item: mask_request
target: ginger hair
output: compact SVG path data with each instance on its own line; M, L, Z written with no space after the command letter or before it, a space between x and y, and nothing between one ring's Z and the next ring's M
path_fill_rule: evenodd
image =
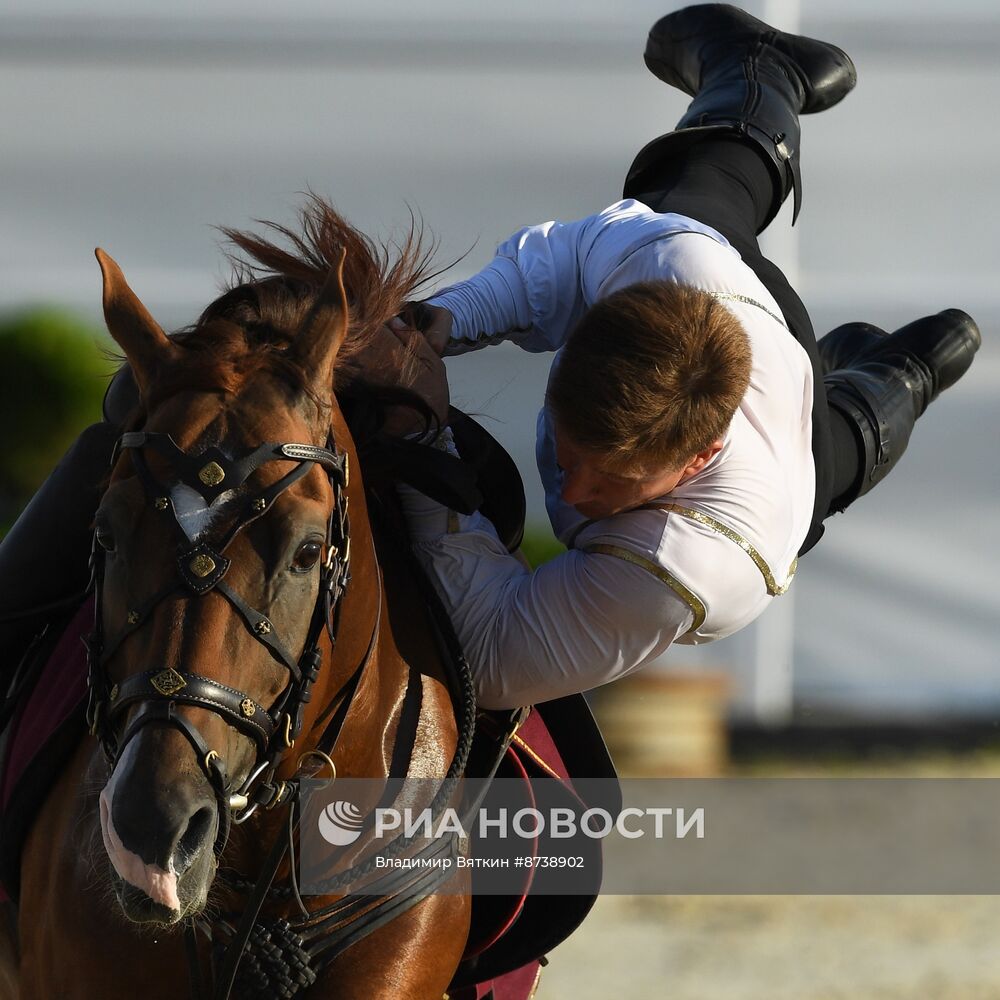
M594 304L569 335L548 388L547 402L562 431L581 448L604 454L606 469L630 473L682 468L684 464L724 435L749 385L751 362L749 339L737 317L709 293L693 287L663 281L634 284Z

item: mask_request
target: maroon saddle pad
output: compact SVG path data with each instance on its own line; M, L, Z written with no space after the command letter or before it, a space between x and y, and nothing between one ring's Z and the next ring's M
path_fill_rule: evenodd
M19 890L20 857L24 841L41 806L58 773L66 763L86 731L85 712L87 693L87 657L83 639L93 629L93 599L88 599L70 619L52 627L30 654L22 668L31 674L4 733L0 757L0 897L16 900Z
M454 1000L478 1000L493 993L494 1000L518 1000L529 995L540 958L574 932L594 905L601 883L601 841L583 837L573 850L586 853L586 866L572 895L554 893L545 868L534 869L517 895L474 895L472 921L466 955L448 992ZM578 808L601 807L616 816L622 806L616 771L584 696L574 695L535 706L515 737L496 775L503 779L520 778L524 783L525 805L533 805L540 790L548 805L567 805ZM538 854L566 852L565 840L554 844L538 843ZM489 731L490 713L479 722L479 730ZM487 846L473 844L473 854ZM473 872L473 893L477 886L477 873Z

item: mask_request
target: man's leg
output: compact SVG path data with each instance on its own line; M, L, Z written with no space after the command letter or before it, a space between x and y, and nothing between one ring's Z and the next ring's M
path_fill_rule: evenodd
M914 423L943 390L950 387L967 371L981 343L980 331L969 315L955 308L911 322L889 336L866 324L849 324L830 333L820 341L819 348L826 371L824 383L831 412L844 418L854 434L860 457L856 478L833 497L832 510L838 512L869 491L889 473L905 449Z
M675 129L647 144L636 156L627 174L626 193L655 190L650 173L660 173L665 162L672 161L709 138L734 135L757 152L773 179L767 189L754 188L753 195L762 199L754 207L754 217L739 219L740 227L750 226L749 236L761 232L776 215L786 196L794 189L795 217L799 214L801 196L799 115L822 112L839 103L854 87L857 73L847 53L829 43L780 32L733 6L710 4L685 8L661 19L650 31L645 54L646 65L655 76L694 98Z
M957 310L924 320L921 336L887 336L876 358L858 358L856 367L827 376L806 308L779 269L762 255L755 236L773 219L785 197L794 189L796 217L800 202L799 115L831 108L851 90L856 78L852 62L840 49L819 41L780 32L726 4L686 8L662 19L651 30L645 61L654 74L695 98L675 131L653 141L638 154L629 171L624 192L661 212L677 212L708 224L726 236L778 302L791 331L810 357L814 373L813 450L818 483L812 524L801 552L810 549L823 533L823 519L865 493L887 473L905 449L913 423L936 393L956 380L968 366L980 340L974 322ZM948 358L947 372L937 370L942 359Z
M115 378L104 401L105 420L86 429L67 452L0 543L0 678L7 677L17 664L31 638L62 605L81 599L89 580L89 558L92 520L99 502L114 446L127 415L139 398L127 367Z

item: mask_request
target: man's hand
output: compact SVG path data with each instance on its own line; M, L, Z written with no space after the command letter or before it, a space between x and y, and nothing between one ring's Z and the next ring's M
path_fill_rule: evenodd
M420 303L421 320L421 332L438 356L444 353L449 341L453 323L453 317L450 311L443 307L426 305L426 303Z
M379 329L356 358L365 380L375 385L398 386L409 390L422 399L437 417L442 427L447 421L449 402L449 391L444 363L421 332L409 327L397 318ZM389 435L402 436L425 429L422 413L410 407L399 405L388 408L384 429Z

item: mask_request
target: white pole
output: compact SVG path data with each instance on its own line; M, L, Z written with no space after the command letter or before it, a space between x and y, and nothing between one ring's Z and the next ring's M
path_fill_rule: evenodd
M741 643L741 658L749 668L747 703L737 707L760 723L774 725L790 719L793 705L794 584L789 592L773 600L764 615L744 631L745 643ZM800 276L798 231L791 226L792 200L790 196L778 216L761 239L763 252L781 268L793 288L797 288ZM761 18L782 31L799 33L801 16L799 0L763 0Z

